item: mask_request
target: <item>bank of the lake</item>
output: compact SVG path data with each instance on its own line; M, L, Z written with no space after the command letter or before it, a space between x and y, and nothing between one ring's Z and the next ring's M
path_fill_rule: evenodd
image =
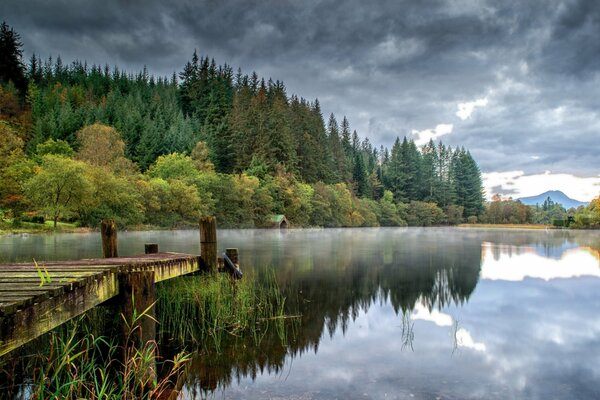
M496 224L479 223L475 224L460 224L456 227L463 228L488 229L529 229L540 230L557 229L557 227L551 225L539 224Z

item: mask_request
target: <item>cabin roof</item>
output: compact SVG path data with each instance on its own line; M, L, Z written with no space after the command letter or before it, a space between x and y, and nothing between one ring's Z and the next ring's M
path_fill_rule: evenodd
M284 220L287 221L285 215L281 214L277 215L273 215L270 217L270 221L273 223L278 223L278 224L284 221Z

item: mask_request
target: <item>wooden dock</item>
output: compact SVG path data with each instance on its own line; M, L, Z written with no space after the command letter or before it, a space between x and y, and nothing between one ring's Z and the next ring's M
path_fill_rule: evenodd
M124 296L123 302L131 307L131 294L135 294L136 309L143 306L142 310L153 303L154 283L199 271L205 266L200 256L175 253L157 253L138 256L70 261L27 263L0 265L0 356L4 355L78 315L118 295Z

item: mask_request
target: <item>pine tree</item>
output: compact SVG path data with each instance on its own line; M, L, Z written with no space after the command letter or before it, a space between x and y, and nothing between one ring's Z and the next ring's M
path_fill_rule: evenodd
M463 148L455 150L452 159L452 167L451 172L453 176L457 202L457 205L464 207L463 217L467 217L480 215L484 209L484 199L481 175L479 168L468 151Z
M368 186L367 176L365 172L365 167L361 156L358 152L355 156L353 173L353 177L355 192L358 197L361 197L366 195L369 189Z
M20 35L7 25L4 21L0 27L0 83L5 84L12 82L19 91L24 95L27 87L27 80L25 77L25 68L22 59L23 50L22 49L23 45L20 41Z
M346 181L347 170L346 157L341 140L340 141L339 129L334 114L331 113L328 124L328 135L330 151L332 157L331 160L332 182L337 182Z

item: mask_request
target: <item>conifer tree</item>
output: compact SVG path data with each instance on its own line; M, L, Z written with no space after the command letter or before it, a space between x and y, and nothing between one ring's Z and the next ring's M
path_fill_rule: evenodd
M12 82L23 96L27 87L27 81L25 77L25 68L22 59L23 50L22 49L23 45L20 41L20 35L16 32L4 21L0 27L0 83L5 84Z

